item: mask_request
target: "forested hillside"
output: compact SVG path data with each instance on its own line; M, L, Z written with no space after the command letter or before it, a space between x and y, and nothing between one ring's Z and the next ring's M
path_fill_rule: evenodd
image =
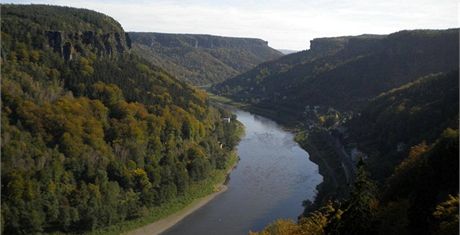
M217 93L247 104L247 109L267 115L283 123L298 128L297 141L308 151L312 160L317 163L325 181L318 187L319 192L314 202L305 202L306 209L299 222L278 220L258 234L458 234L458 192L458 134L459 116L458 29L403 31L388 35L370 35L317 39L311 41L311 49L282 57L276 60L261 64L254 69L214 86L212 90Z
M303 137L298 139L303 147L309 151L313 160L319 163L321 171L326 175L324 183L319 187L319 193L314 204L307 203L305 212L299 221L277 220L257 234L263 235L272 234L388 234L445 234L456 235L459 231L459 187L458 168L459 160L458 124L459 112L459 83L458 70L445 74L434 74L420 78L415 81L381 94L370 102L362 111L361 115L355 117L338 128L317 127L298 135ZM347 186L347 173L342 169L344 163L342 153L333 141L338 134L348 149L352 149L359 154L351 156L357 163L351 187ZM317 158L321 158L330 166L334 166L335 183L324 169L324 163Z
M279 52L269 47L266 42L259 39L245 38L236 38L206 35L182 34L148 33L131 32L129 34L133 42L133 50L144 58L161 67L178 78L194 85L208 85L223 81L240 73L248 70L263 62L275 59L283 55Z
M41 234L121 232L138 221L150 222L181 208L197 198L215 191L215 182L223 179L237 159L233 150L240 138L242 126L229 111L212 106L205 92L192 87L212 85L211 91L248 105L243 106L297 129L296 139L318 166L324 179L313 202L304 201L305 210L298 221L278 220L258 234L351 234L430 234L455 235L459 233L459 29L402 31L387 35L367 35L313 39L311 49L283 56L260 39L233 38L204 35L148 33L126 33L118 22L106 15L89 10L55 6L1 4L1 234Z
M1 5L2 10L1 27L1 75L2 102L1 145L1 228L3 234L31 234L57 232L84 232L147 215L152 208L156 208L178 197L187 197L189 189L210 177L216 171L227 167L231 151L238 141L237 130L239 126L233 117L230 123L221 121L223 117L230 117L229 113L209 106L206 95L173 77L166 72L130 52L130 40L118 22L108 16L88 10L40 5Z
M367 104L369 100L381 93L405 84L425 75L440 72L447 72L458 68L458 28L449 30L425 30L403 31L387 35L364 35L353 37L323 38L312 40L311 49L282 57L280 59L262 64L251 70L217 85L212 89L215 93L231 97L236 100L248 103L255 107L280 111L274 115L282 117L286 111L291 115L301 118L306 106L319 106L326 109L330 107L342 111L357 110Z
M370 178L363 161L358 162L356 176L348 197L340 201L329 201L323 204L319 209L307 213L297 222L282 219L274 222L258 233L249 233L263 235L294 235L307 234L311 235L338 234L352 235L361 234L431 234L456 235L459 231L458 167L459 135L458 130L446 129L433 144L421 143L412 147L406 159L396 167L392 175L380 186Z
M446 128L458 129L459 121L459 81L458 70L451 72L425 76L403 86L381 94L373 100L362 110L361 114L346 124L349 136L345 141L351 143L356 143L356 147L368 155L370 171L376 179L383 179L389 176L392 172L394 165L400 162L412 146L424 142L428 144L433 143Z

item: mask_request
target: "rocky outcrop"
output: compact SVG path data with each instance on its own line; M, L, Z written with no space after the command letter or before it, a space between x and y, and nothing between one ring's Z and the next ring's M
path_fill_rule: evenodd
M209 49L222 48L244 48L246 49L262 47L267 47L268 42L260 39L254 38L244 38L226 37L210 35L192 34L178 34L156 33L146 33L130 32L131 35L136 43L138 43L150 46L158 44L164 47L182 47L186 46L188 47Z
M372 49L374 50L379 49L383 46L381 46L382 39L386 37L386 35L381 35L363 34L365 35L355 36L334 37L324 38L317 38L310 41L310 53L320 53L325 54L334 53L342 49L355 52L364 52Z
M342 49L344 46L348 41L348 39L343 37L338 37L334 38L317 38L310 41L310 51L315 52L323 52L323 53L331 51L336 51Z
M98 56L115 57L116 54L122 54L129 51L131 44L128 34L121 32L100 33L93 31L75 32L53 31L46 31L45 35L48 39L45 47L49 47L59 54L67 61L71 60L78 54L86 55L90 52L94 53Z

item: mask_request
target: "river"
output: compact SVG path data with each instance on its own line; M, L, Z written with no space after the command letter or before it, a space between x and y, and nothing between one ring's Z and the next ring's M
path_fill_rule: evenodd
M262 229L268 224L279 218L290 218L294 220L303 212L302 201L308 199L313 199L316 194L316 186L322 181L322 177L319 173L318 166L308 159L308 153L301 148L293 139L295 135L284 130L274 122L266 118L243 111L236 110L237 119L244 124L246 134L237 147L240 160L236 169L232 171L228 184L228 190L165 232L164 235L207 234L231 235L246 234L251 230L256 232Z

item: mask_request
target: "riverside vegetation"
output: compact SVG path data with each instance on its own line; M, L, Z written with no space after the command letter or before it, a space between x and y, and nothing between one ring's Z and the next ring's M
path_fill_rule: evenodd
M222 181L229 166L237 159L232 150L238 142L243 128L228 111L211 107L206 94L178 80L130 51L131 41L119 23L107 16L90 10L40 5L2 5L1 30L2 115L1 132L1 176L2 180L1 229L4 234L73 233L100 231L94 233L117 232L150 222L178 210L195 199L212 192L217 181ZM231 122L223 122L223 117L231 118ZM97 229L113 226L104 230Z
M259 65L255 68L212 87L213 92L245 104L244 108L270 117L298 130L297 140L310 154L311 159L319 164L320 171L325 177L314 202L305 201L305 211L298 221L279 220L268 226L258 234L458 234L459 217L458 180L458 111L459 104L458 47L458 29L443 30L425 30L403 31L387 35L364 35L353 37L323 38L311 40L311 49L282 57Z
M229 112L212 106L206 94L177 79L152 63L159 63L174 74L183 63L167 59L170 54L156 60L132 50L133 43L118 22L107 16L90 10L39 5L22 6L2 4L1 35L2 111L1 174L2 180L1 231L6 234L65 233L115 233L145 224L178 210L196 198L211 192L236 159L231 150L238 143L242 127ZM297 141L307 149L325 177L314 202L305 202L305 212L298 221L279 220L266 227L260 234L458 234L458 163L458 88L458 29L402 31L388 35L369 35L316 39L312 41L310 50L295 53L267 62L212 87L212 93L226 96L243 104L245 108L263 114L299 130ZM188 50L195 51L188 40L193 36L177 36L174 40ZM216 72L195 79L196 84L215 82ZM224 63L233 52L205 50L207 53L225 54L219 68L232 67ZM185 70L177 74L185 79L200 70ZM232 68L225 76L232 76L242 71ZM150 34L144 34L147 42L152 39Z

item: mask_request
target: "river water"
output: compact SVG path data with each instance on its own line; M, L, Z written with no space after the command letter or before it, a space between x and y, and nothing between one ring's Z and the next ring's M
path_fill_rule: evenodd
M238 120L244 124L246 134L237 147L240 160L236 169L231 173L227 191L219 195L213 200L165 232L164 235L182 235L186 234L197 235L209 234L214 235L230 235L247 234L249 230L258 231L262 229L268 224L279 218L290 218L294 220L303 212L302 201L308 199L313 199L316 194L316 186L322 181L322 177L319 173L318 166L308 159L308 153L301 148L293 139L293 134L284 130L274 122L266 118L242 111L235 111Z

